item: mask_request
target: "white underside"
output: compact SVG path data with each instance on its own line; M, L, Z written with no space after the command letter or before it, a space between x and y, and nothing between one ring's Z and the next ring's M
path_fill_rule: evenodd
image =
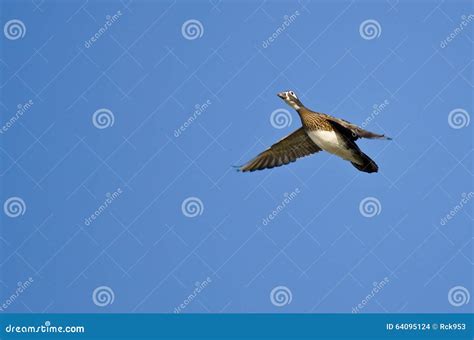
M348 149L341 137L337 135L334 131L307 131L308 135L314 143L318 145L321 149L349 161L354 161L354 156L352 150Z

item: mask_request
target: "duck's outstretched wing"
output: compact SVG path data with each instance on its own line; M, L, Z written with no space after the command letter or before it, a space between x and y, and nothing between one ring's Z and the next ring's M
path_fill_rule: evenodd
M393 138L388 137L383 134L379 134L368 131L363 129L358 126L347 121L343 119L336 118L329 115L325 115L329 121L335 122L336 123L349 130L350 130L353 140L357 140L358 138L381 139L385 139L390 140Z
M309 137L306 133L303 128L300 128L282 139L260 154L243 166L238 167L238 170L244 172L268 169L284 165L295 161L299 158L321 151L321 150Z

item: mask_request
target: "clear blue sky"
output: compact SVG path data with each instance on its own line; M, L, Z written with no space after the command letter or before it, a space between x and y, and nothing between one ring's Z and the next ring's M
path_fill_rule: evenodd
M196 295L181 312L350 312L365 299L361 312L469 312L473 302L456 306L447 298L453 287L461 286L460 294L472 293L472 201L468 201L446 224L441 222L472 189L472 126L462 122L472 114L472 19L459 31L463 16L473 12L471 2L399 1L345 1L224 1L152 2L82 1L59 2L2 1L0 15L1 28L15 18L25 26L0 37L1 125L10 124L1 135L1 204L16 196L20 211L1 210L0 301L6 301L30 276L33 281L5 311L16 312L173 312L191 293ZM275 95L281 90L294 90L310 109L331 114L393 137L393 141L362 140L357 143L381 167L378 174L360 173L348 163L323 152L277 169L244 175L232 169L300 126L298 116ZM291 126L273 127L269 117L277 109L287 109L292 119ZM365 20L376 20L375 36L361 34L359 28ZM365 198L376 205L374 216L358 207ZM187 20L195 20L183 36L182 27ZM102 288L105 299L101 308L98 293ZM262 221L278 209L270 223ZM374 115L374 104L385 106ZM191 203L183 214L183 201ZM19 103L26 110L16 114Z

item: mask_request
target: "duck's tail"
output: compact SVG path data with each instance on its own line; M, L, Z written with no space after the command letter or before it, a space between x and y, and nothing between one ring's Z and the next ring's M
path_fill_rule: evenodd
M352 163L352 165L360 171L370 173L378 172L378 167L376 163L368 156L364 153L360 152L357 157Z

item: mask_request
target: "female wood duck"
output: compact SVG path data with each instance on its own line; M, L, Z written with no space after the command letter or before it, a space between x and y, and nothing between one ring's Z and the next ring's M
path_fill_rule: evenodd
M275 144L238 169L244 172L267 169L281 166L293 162L297 159L323 150L335 155L345 160L350 161L353 166L359 170L364 172L371 173L378 171L378 166L371 158L361 151L355 142L359 138L382 139L391 139L383 135L370 132L363 129L342 119L339 119L326 114L312 111L304 106L293 91L287 91L276 94L289 105L297 111L301 120L302 127L298 129Z

